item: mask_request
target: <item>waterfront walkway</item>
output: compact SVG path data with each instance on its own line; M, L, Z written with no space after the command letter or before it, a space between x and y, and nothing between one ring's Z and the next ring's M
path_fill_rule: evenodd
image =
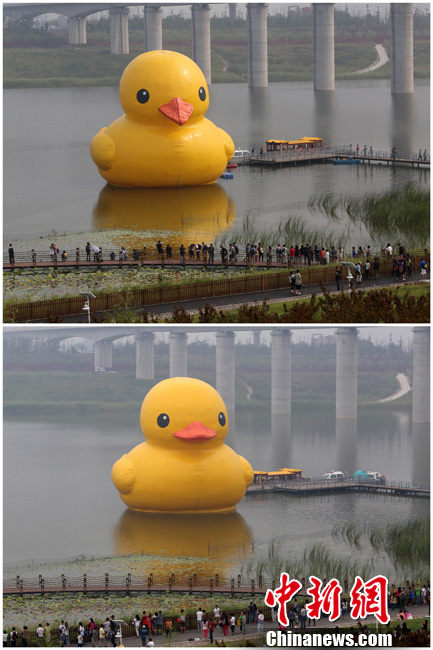
M327 495L331 493L341 492L365 492L390 495L393 496L430 497L430 486L413 485L403 482L388 481L383 483L372 481L361 481L350 478L344 479L331 479L293 480L289 481L273 480L267 482L255 483L248 488L247 494L268 492L283 492L294 496L319 495Z
M358 160L360 164L372 164L398 166L408 166L426 169L430 170L430 157L428 154L425 159L419 159L419 154L403 153L394 153L386 151L373 151L373 154L368 150L364 156L362 149L358 152L349 146L325 147L314 149L304 150L277 151L251 154L249 157L238 162L238 165L255 165L267 167L285 167L316 164L321 164L332 163L332 160L338 156L349 156L354 157Z
M171 637L169 642L164 635L151 637L156 646L165 647L171 646L182 647L198 647L211 646L209 639L204 640L202 633L195 630L188 630L184 633L174 632ZM347 617L336 622L330 622L327 618L323 618L315 625L307 623L306 632L313 633L325 629L334 632L337 625L343 630L348 633L351 626L356 630L358 629L357 621L352 620L348 615ZM214 631L214 640L221 644L221 642L232 642L237 639L239 645L245 641L250 640L258 639L263 637L263 633L257 633L257 624L246 624L246 635L240 635L238 625L234 636L223 637L222 631L218 628ZM415 619L425 620L430 618L429 606L425 605L410 608L410 612ZM134 637L123 637L123 645L126 647L137 647L141 646L141 639ZM277 622L265 621L264 628L264 633L273 630L280 630L280 626ZM398 609L390 611L391 627L395 629L398 619ZM368 616L362 620L362 624L375 624L376 620L374 616ZM300 628L291 630L296 633L301 633L304 631ZM384 626L379 630L384 633ZM249 603L245 602L246 610ZM188 639L194 639L192 642Z
M309 298L314 294L319 296L323 294L321 284L313 284L303 288L302 295L291 295L289 288L276 289L210 297L170 302L159 303L130 307L131 311L146 312L160 318L170 318L173 314L175 308L184 308L188 313L193 314L209 305L217 309L230 310L240 308L242 305L267 302L271 303L288 302L302 298ZM409 283L421 281L419 273L414 273L408 282L395 282L391 276L384 276L377 280L363 281L362 285L357 287L357 291L371 290L377 288L391 288L399 286L403 290ZM80 313L62 314L60 323L87 323L87 314ZM116 313L120 309L108 309L101 311L93 311L92 306L93 300L91 300L91 317L98 322L108 315ZM28 322L39 323L52 322L51 316L40 318L34 318L28 315L24 320ZM322 284L332 295L336 295L335 281ZM343 286L347 292L347 281ZM429 283L429 279L422 281Z

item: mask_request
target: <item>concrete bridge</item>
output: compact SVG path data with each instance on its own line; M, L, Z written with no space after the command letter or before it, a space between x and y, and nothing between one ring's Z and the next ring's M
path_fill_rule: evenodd
M142 6L142 3L40 3L28 4L4 3L3 16L14 20L33 19L48 12L66 16L68 20L69 44L77 46L87 44L86 25L87 17L97 12L108 10L111 18L111 54L129 54L128 14L130 6ZM390 3L391 43L391 93L413 93L413 12L412 3ZM335 90L334 35L334 3L313 3L314 54L314 90ZM268 87L267 18L268 5L263 3L247 3L248 56L248 83L250 87ZM195 3L191 5L193 58L202 70L208 83L211 83L211 53L210 4ZM145 51L163 49L162 28L162 8L173 5L160 3L144 4L145 30ZM230 3L229 7L231 19L236 17L236 3Z
M112 357L113 341L134 335L136 347L136 378L141 379L155 379L154 355L155 335L160 332L169 332L170 360L170 377L188 376L188 334L214 332L216 340L216 388L224 400L229 411L235 411L235 342L236 332L253 330L255 346L260 345L260 331L265 329L271 332L271 356L272 414L286 416L291 414L291 329L271 326L260 330L247 325L234 325L229 328L206 326L187 326L159 325L155 327L150 326L132 327L101 327L93 326L16 328L12 326L4 329L5 344L12 339L25 338L51 345L72 338L81 338L91 341L94 346L94 369L111 370L113 366ZM336 330L336 401L337 435L340 423L343 436L347 436L357 417L357 376L358 354L357 349L358 329L354 327L341 327ZM413 335L413 423L425 424L429 422L430 402L429 327L414 327Z

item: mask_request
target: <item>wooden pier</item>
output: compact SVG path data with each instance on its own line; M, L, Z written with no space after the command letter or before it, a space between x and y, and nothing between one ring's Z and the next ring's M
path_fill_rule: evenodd
M283 492L292 496L316 496L350 492L383 494L393 496L421 497L430 498L430 486L416 486L401 482L387 482L383 483L372 481L359 481L349 478L346 479L321 479L307 480L309 479L286 481L272 481L259 483L255 483L248 488L247 495L250 494L268 492Z
M410 154L398 154L394 156L388 152L377 152L372 155L364 155L342 148L329 148L325 147L320 149L313 149L297 151L283 152L271 152L260 154L255 153L248 158L238 162L238 165L252 165L266 167L293 167L307 165L329 163L338 156L349 156L355 158L361 164L368 164L392 166L408 166L427 169L430 170L430 160L419 160L416 155Z

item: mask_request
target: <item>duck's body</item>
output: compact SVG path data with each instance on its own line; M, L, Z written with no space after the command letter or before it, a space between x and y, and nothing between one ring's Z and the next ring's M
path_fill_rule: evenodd
M248 462L223 443L228 427L228 422L223 401L213 388L201 381L188 378L174 378L160 383L151 390L144 400L141 415L141 422L147 441L139 445L116 462L112 470L112 479L124 503L131 509L150 512L175 512L192 513L233 511L253 479L253 471ZM169 424L155 427L162 415L169 420Z
M203 116L209 104L207 85L202 72L194 62L179 53L166 51L153 51L139 56L128 65L123 74L119 91L121 103L126 113L108 127L101 129L91 142L91 155L100 173L110 184L137 187L176 187L207 184L215 181L224 170L234 151L234 144L229 135Z
M121 458L114 467L112 477L123 501L130 509L152 512L217 512L233 510L245 494L247 483L240 457L232 449L225 445L213 450L203 451L199 458L190 454L189 449L180 454L178 450L161 450L149 443L143 442ZM131 475L132 467L135 475L134 485L128 494L122 494L115 477L119 473Z

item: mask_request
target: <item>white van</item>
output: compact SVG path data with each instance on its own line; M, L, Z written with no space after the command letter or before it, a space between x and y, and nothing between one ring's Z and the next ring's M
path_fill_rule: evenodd
M250 157L251 153L249 150L245 149L235 149L232 159L233 162L248 158Z
M346 478L344 472L340 471L332 471L323 475L323 479L328 480L342 479Z

